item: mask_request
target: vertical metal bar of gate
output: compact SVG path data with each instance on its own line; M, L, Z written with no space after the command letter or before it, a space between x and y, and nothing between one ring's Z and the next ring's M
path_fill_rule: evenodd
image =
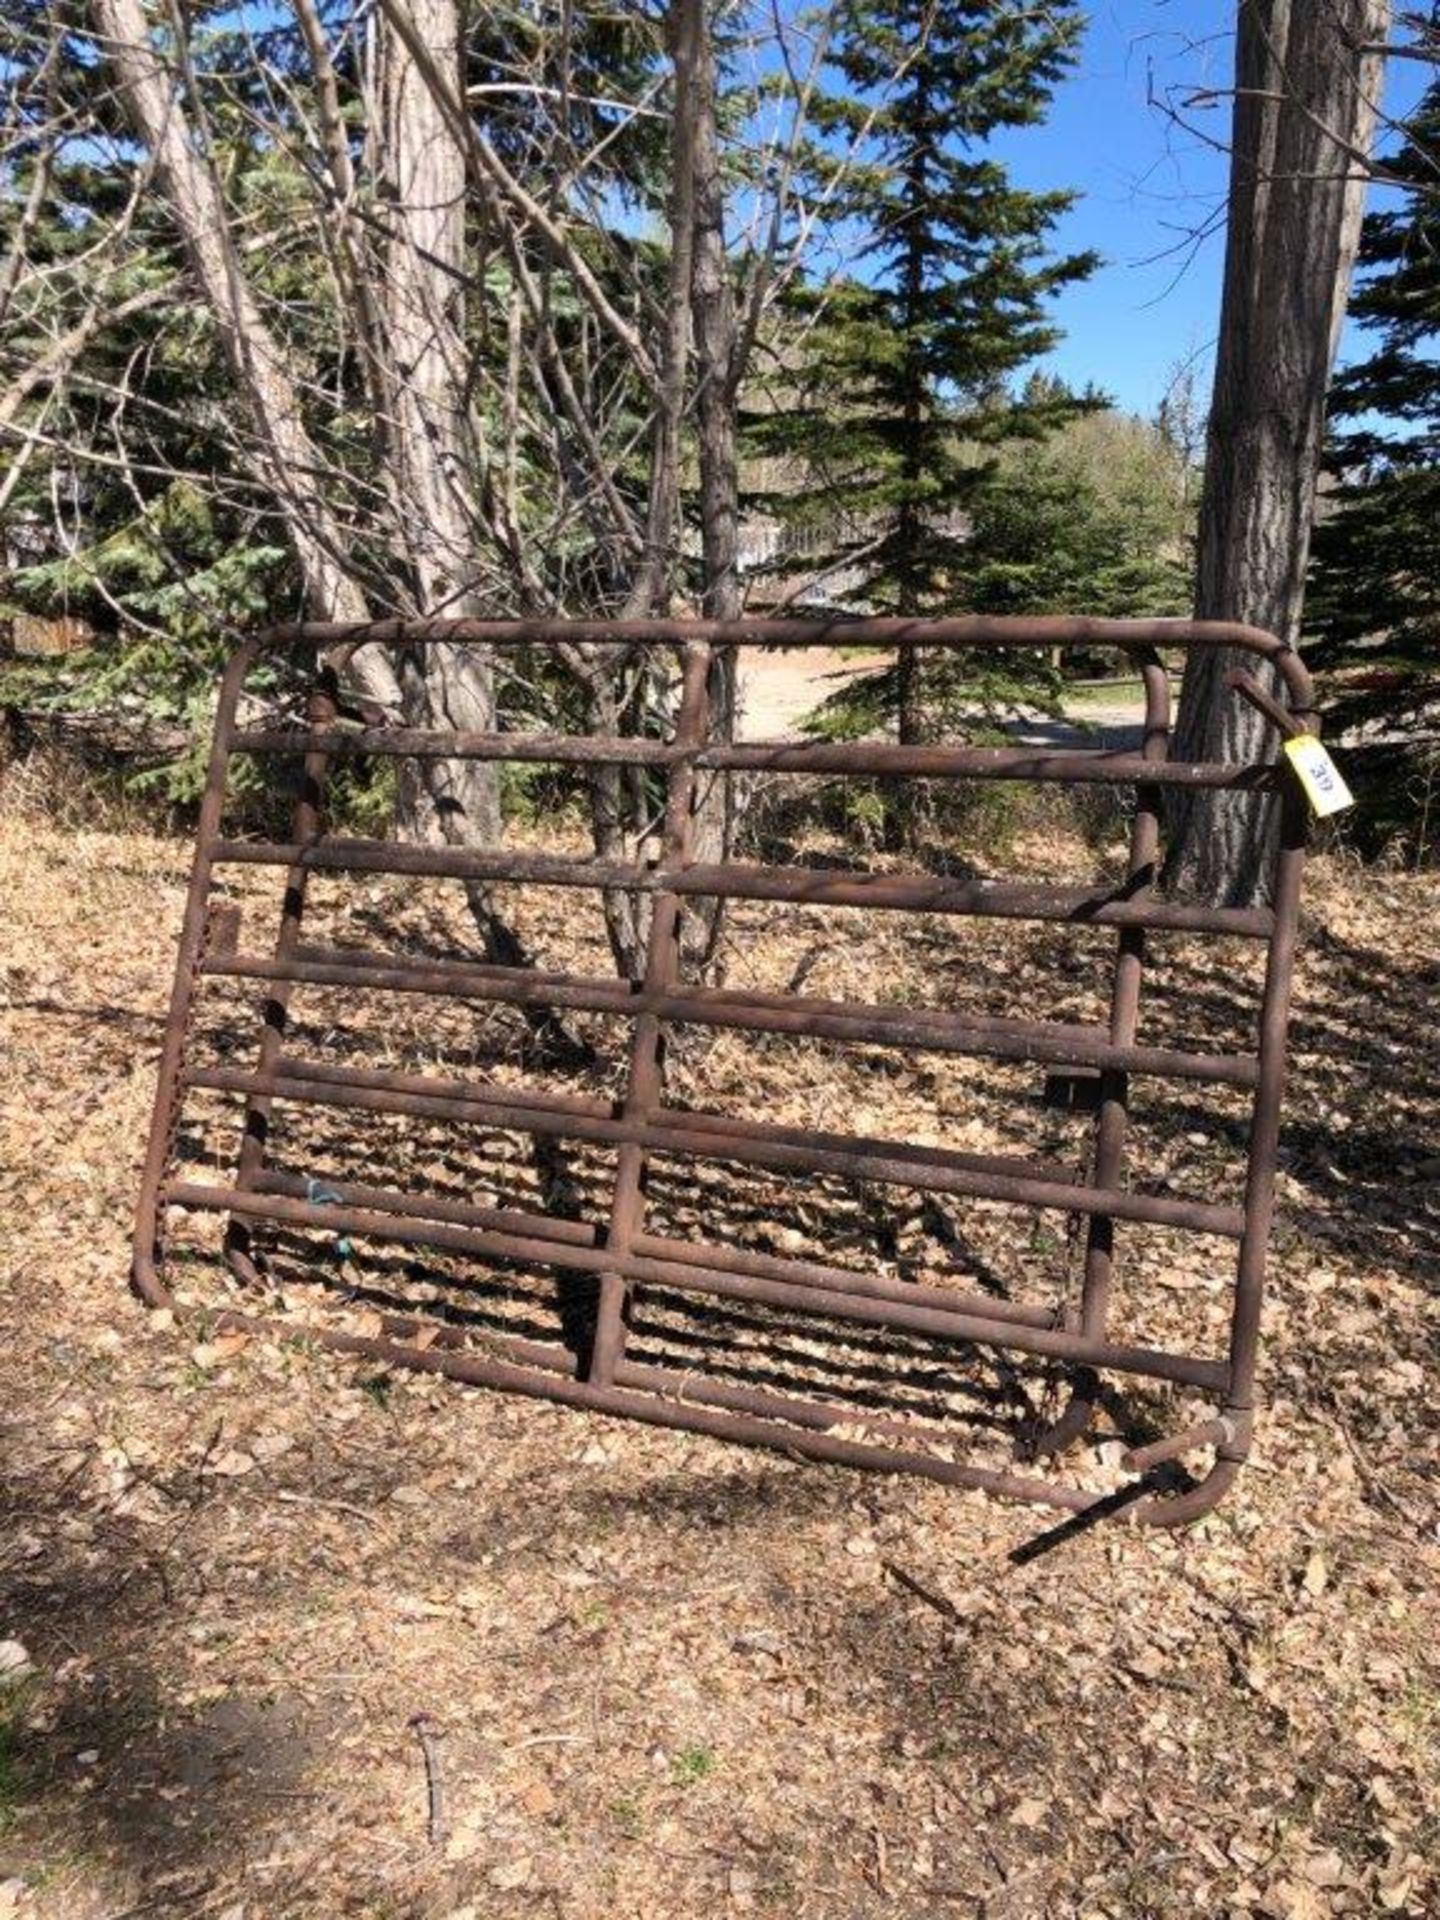
M1274 895L1276 930L1268 951L1259 1022L1259 1079L1252 1115L1245 1190L1245 1227L1237 1264L1237 1282L1230 1338L1230 1412L1246 1416L1252 1412L1264 1275L1273 1217L1290 1002L1298 932L1301 888L1310 828L1308 809L1297 782L1291 780L1283 790Z
M216 845L222 827L238 694L263 642L258 638L243 642L233 654L220 680L211 752L196 830L196 849L187 893L158 1071L155 1107L139 1192L133 1248L132 1274L138 1291L149 1304L162 1307L174 1304L158 1273L163 1237L164 1185L181 1098L181 1078L198 970L203 952Z
M1117 1187L1122 1172L1129 1117L1129 1074L1108 1066L1100 1071L1090 1179L1097 1187ZM1115 1261L1116 1221L1111 1214L1095 1213L1088 1218L1078 1325L1086 1336L1099 1340L1106 1336ZM1110 1040L1117 1048L1135 1045L1147 941L1144 928L1121 928L1118 933L1109 1018ZM1136 790L1127 861L1127 896L1136 899L1152 894L1157 876L1160 833L1160 794L1156 787L1140 785ZM1158 763L1166 758L1170 738L1168 673L1157 655L1140 660L1145 698L1142 756ZM1062 1452L1088 1429L1098 1405L1099 1381L1093 1370L1082 1369L1074 1376L1069 1404L1036 1444L1036 1453Z
M303 757L299 790L292 812L292 840L298 847L305 848L319 838L324 826L324 790L331 757L323 751L311 751ZM255 1094L246 1099L235 1184L239 1191L251 1191L264 1163L274 1102L270 1096ZM278 977L267 992L257 1059L257 1072L262 1076L273 1074L283 1047L295 982ZM299 944L311 871L299 861L284 876L280 919L274 947L275 958L282 962L291 957ZM253 1257L251 1229L245 1218L233 1216L227 1221L224 1246L227 1259L239 1277L252 1286L264 1281ZM318 731L332 727L339 716L339 694L332 668L322 667L306 704L307 724Z
M708 725L708 683L713 651L707 641L688 642L683 653L682 686L673 744L685 751L667 770L666 805L661 838L662 864L683 869L691 863L696 785L694 755L703 747ZM663 1021L648 1008L635 1016L631 1040L628 1083L621 1114L623 1119L641 1126L650 1120L662 1094ZM643 1185L649 1150L637 1142L626 1142L619 1147L606 1249L627 1258L643 1221L645 1203ZM658 995L676 985L680 966L680 895L666 887L653 896L642 987L647 995ZM594 1384L610 1385L625 1346L625 1310L630 1284L613 1268L602 1271L589 1377Z

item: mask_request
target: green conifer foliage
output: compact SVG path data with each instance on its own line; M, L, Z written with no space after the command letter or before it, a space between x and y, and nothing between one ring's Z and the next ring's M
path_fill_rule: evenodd
M1023 432L1040 434L1085 404L1050 386L1028 404L1010 398L1008 380L1056 342L1047 297L1093 270L1093 255L1053 255L1050 232L1074 196L1018 189L992 150L992 135L1041 120L1054 86L1072 62L1082 19L1070 3L1038 9L992 5L991 0L857 0L840 15L834 59L835 89L818 118L833 136L862 134L863 164L850 166L834 198L840 230L854 237L855 270L821 302L788 396L756 426L755 445L801 464L806 484L769 502L784 521L828 529L831 550L820 563L843 568L843 599L871 610L918 616L966 608L968 512L992 470L994 446ZM915 739L934 729L951 677L938 663L909 654L870 687L875 706L896 716L901 738Z
M967 605L972 611L1002 615L1080 614L1107 617L1159 617L1185 614L1191 597L1193 516L1185 457L1160 426L1109 408L1087 412L1042 441L1027 437L1004 449L993 475L978 492L972 510L967 569Z
M1362 804L1362 837L1369 846L1396 839L1417 847L1440 839L1440 192L1440 88L1431 86L1407 127L1401 151L1386 160L1387 173L1414 184L1400 205L1369 214L1363 227L1359 282L1350 311L1376 346L1368 358L1341 373L1332 390L1327 468L1335 483L1316 533L1307 623L1313 636L1309 657L1320 670L1330 734L1348 736L1345 763Z

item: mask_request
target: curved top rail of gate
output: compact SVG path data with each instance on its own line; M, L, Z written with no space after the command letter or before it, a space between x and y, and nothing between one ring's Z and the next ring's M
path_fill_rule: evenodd
M718 646L912 645L938 648L1105 647L1130 652L1167 648L1246 651L1271 662L1284 680L1297 716L1313 710L1313 683L1295 648L1265 630L1239 622L1174 618L1121 619L1083 616L959 616L928 618L799 615L718 621L696 618L630 619L538 617L493 620L466 618L385 618L367 622L306 621L272 626L254 642L260 648L302 644L353 649L365 644L406 645L444 642L504 647L564 641L577 643L680 644L693 638Z
M490 648L616 646L806 648L815 646L994 651L1096 647L1131 655L1144 690L1146 755L1153 767L1161 763L1170 732L1169 680L1159 650L1245 653L1273 668L1287 698L1284 707L1248 674L1231 675L1229 686L1287 734L1318 731L1313 681L1295 648L1266 631L1242 623L1171 618L1120 619L1080 616L906 618L886 616L795 617L719 621L700 619L388 618L365 622L308 621L276 625L243 642L232 656L221 684L220 711L233 705L254 662L265 653L312 648L341 670L361 648L450 644ZM774 766L782 748L794 760L788 771L825 771L828 757L843 756L846 771L981 772L939 762L951 749L928 749L935 765L925 764L927 749L852 743L839 750L815 740L804 744L751 742L705 749L700 764L737 769ZM1128 758L1078 748L1063 760L1051 750L1042 757L1056 763L1043 772L1012 750L1001 777L1124 780L1129 769L1104 763ZM1182 769L1171 763L1160 784L1221 786L1246 783L1221 777L1242 770L1233 762ZM627 736L625 758L655 761L696 751ZM865 769L856 754L876 761ZM508 735L512 753L520 736Z

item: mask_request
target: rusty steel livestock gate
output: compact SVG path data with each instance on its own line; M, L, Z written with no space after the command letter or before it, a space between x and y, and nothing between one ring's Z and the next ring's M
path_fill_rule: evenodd
M226 1313L224 1324L294 1331L372 1360L858 1467L900 1469L1078 1512L1116 1509L1156 1525L1191 1521L1226 1494L1250 1448L1264 1269L1271 1226L1288 1007L1309 811L1285 759L1253 766L1172 761L1166 653L1235 648L1271 665L1283 702L1242 671L1229 684L1291 736L1315 730L1310 680L1293 650L1252 628L1167 621L879 620L598 623L436 621L285 628L240 647L223 678L138 1213L134 1278L148 1303L172 1304L161 1258L167 1223L195 1210L225 1215L229 1268L261 1308L266 1277L251 1236L267 1232L323 1248L421 1248L477 1277L523 1273L585 1292L587 1321L540 1338L467 1329L463 1316L388 1310L348 1326L256 1311ZM813 742L718 744L706 721L716 648L1118 648L1143 681L1146 717L1140 750ZM1193 1403L1185 1424L1125 1453L1120 1491L954 1458L955 1438L903 1413L756 1384L712 1368L635 1359L630 1322L647 1295L833 1328L837 1338L899 1331L947 1354L998 1356L1059 1370L1070 1397L1036 1450L1051 1457L1087 1432L1105 1377L1172 1384ZM1101 785L1129 794L1128 869L1117 885L1075 886L903 870L698 860L693 832L701 781L714 772ZM1082 1023L709 986L686 978L681 920L695 900L768 901L825 909L1032 921L1091 931L1111 947L1107 1020ZM667 1105L665 1035L687 1026L1033 1064L1086 1091L1087 1169ZM656 1155L690 1168L807 1176L1057 1213L1084 1229L1079 1299L1041 1304L657 1230L647 1215L647 1170ZM324 818L325 781L357 756L640 768L660 796L657 842L634 862L335 835ZM675 663L680 691L669 738L415 730L343 701L332 663L370 642L533 650L598 643L650 648ZM312 875L373 889L378 875L648 894L646 958L639 978L575 975L475 958L306 944L303 923ZM479 1079L341 1065L286 1049L295 995L314 989L615 1016L626 1024L623 1083L589 1097ZM284 1112L319 1109L339 1128L376 1114L506 1134L603 1157L604 1183L593 1208L484 1206L469 1188L404 1186L383 1178L312 1177L276 1156ZM1117 1242L1132 1222L1220 1238L1237 1248L1224 1351L1204 1353L1124 1343L1110 1329ZM1165 788L1273 790L1280 822L1272 906L1238 909L1183 903L1156 890ZM1246 1091L1249 1130L1240 1203L1138 1190L1127 1164L1131 1081L1141 1077ZM1149 935L1264 943L1265 959L1254 1048L1205 1054L1142 1042L1140 999ZM288 840L224 837L235 758L288 764L296 792ZM176 1142L187 1101L201 1090L230 1101L241 1140L226 1177L176 1177ZM314 656L320 667L300 719L242 720L242 695L257 662ZM260 982L264 1007L237 1044L198 1058L196 1003L209 981ZM277 935L253 952L236 947L239 912L220 877L257 864L284 876Z

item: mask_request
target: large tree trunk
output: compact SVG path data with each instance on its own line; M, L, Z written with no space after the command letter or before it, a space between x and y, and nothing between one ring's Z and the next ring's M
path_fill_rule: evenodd
M1253 623L1293 643L1298 639L1328 383L1345 311L1363 207L1364 173L1355 156L1369 153L1382 67L1379 53L1356 51L1384 44L1390 0L1239 0L1227 248L1220 332L1200 516L1196 616ZM1265 796L1199 793L1179 799L1173 813L1169 880L1188 894L1219 904L1252 904L1268 892L1273 819ZM1224 692L1224 675L1237 663L1253 668L1253 658L1210 652L1187 661L1175 750L1185 760L1260 759L1270 750L1270 725L1251 706Z
M379 150L388 204L382 297L392 380L391 409L384 436L398 492L402 538L416 610L426 616L482 616L488 611L470 587L475 568L478 517L474 508L466 427L466 346L463 334L466 185L466 155L443 107L387 13L379 16ZM403 651L398 662L407 725L491 731L496 720L490 659L473 648L434 645ZM402 797L403 824L413 836L495 842L501 827L496 768L481 761L436 762ZM455 0L410 0L412 29L458 90L463 53L460 12Z
M701 611L715 621L739 618L744 601L739 566L738 458L736 440L737 330L734 297L724 233L725 198L718 137L715 58L706 0L677 0L675 23L676 111L688 114L692 129L687 155L692 174L693 242L689 301L694 330L697 440L701 546ZM721 772L700 787L691 845L698 861L723 862L731 851L738 816L736 778ZM718 650L709 681L710 734L723 741L733 739L737 717L737 680L735 648ZM695 937L686 941L689 958L699 965L713 954L722 923L722 901L696 902L687 923Z
M462 298L465 171L458 144L402 46L391 38L382 57L382 111L392 199L384 279L389 411L380 428L380 446L398 484L390 497L405 504L401 530L416 612L483 612L464 592L473 521L467 512L463 425L464 359L456 306ZM350 545L322 493L323 462L304 425L301 396L281 344L268 327L234 241L224 197L204 140L151 38L139 0L96 0L96 16L132 125L151 154L194 273L217 325L236 386L252 425L250 464L283 516L312 616L363 621L372 611L344 559ZM368 648L353 663L369 696L400 705L413 724L451 724L485 730L494 722L489 666L470 650L435 648L400 661L399 684L389 664ZM439 762L427 767L427 793L411 810L451 839L492 839L500 829L493 770L475 764ZM430 45L458 67L461 31L453 0L421 0Z
M95 19L117 81L123 106L141 143L153 156L160 188L169 203L182 244L214 318L225 355L252 425L249 465L281 511L300 570L310 613L328 619L365 619L368 611L361 588L343 564L347 545L318 487L321 465L304 424L300 395L282 348L265 323L233 238L226 205L206 144L177 93L174 76L154 46L140 0L94 0Z
M409 502L400 540L409 558L415 612L483 612L465 592L470 522L466 512L463 412L464 370L457 307L463 283L464 167L458 146L397 39L387 47L382 86L393 190L383 320L387 333L389 414L380 422L379 445L403 484L392 496ZM131 125L151 155L196 279L216 322L240 400L251 422L250 464L281 513L302 577L308 612L315 618L364 622L373 612L344 559L350 544L323 494L324 463L305 426L300 391L281 344L267 326L233 237L227 206L203 136L150 36L139 0L95 0L96 17ZM469 648L419 648L393 662L378 648L366 647L348 663L364 694L417 723L489 730L495 717L489 663ZM501 830L494 769L467 762L425 762L424 787L411 797L412 824L455 843L494 840ZM524 958L517 940L495 913L483 889L474 887L469 898L488 955L506 962ZM433 47L460 61L459 23L453 0L422 0Z

